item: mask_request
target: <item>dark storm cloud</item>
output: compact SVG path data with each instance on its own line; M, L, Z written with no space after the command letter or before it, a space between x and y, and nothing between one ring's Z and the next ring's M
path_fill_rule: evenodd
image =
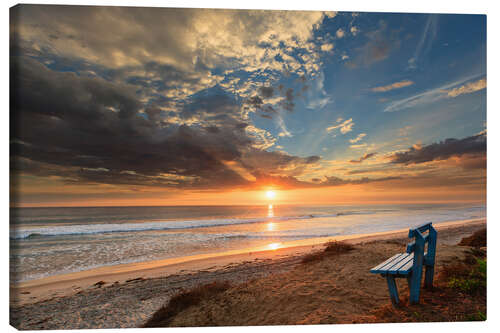
M293 88L288 88L285 93L285 101L284 99L281 103L281 106L286 110L292 112L295 106L294 99Z
M236 126L242 122L240 110L240 104L236 102L233 96L216 87L201 91L187 100L178 114L180 118L186 121L192 121L208 123L209 125L232 126Z
M273 118L272 116L267 114L262 114L262 113L258 115L261 117L267 119L273 119Z
M318 185L327 186L338 186L350 184L355 185L360 184L364 184L376 182L381 182L401 179L401 177L391 177L371 178L365 177L358 179L344 179L334 176L326 176L324 181L323 181Z
M299 188L309 188L330 187L334 187L348 185L358 185L372 183L384 182L400 180L403 179L400 177L392 177L370 178L366 177L359 179L346 179L333 176L325 176L325 179L314 178L309 182L300 180L292 176L280 176L260 175L256 175L257 182L274 185L284 189Z
M486 153L486 134L479 134L461 139L449 138L443 141L425 146L415 146L410 148L406 151L393 154L390 158L392 163L413 164L422 163L437 160L445 160L451 157L455 156L459 157L466 154L482 154Z
M247 104L257 109L259 109L263 106L264 102L261 97L257 96L253 96L249 98L244 102Z
M367 153L362 156L358 159L356 160L352 160L349 162L354 163L361 163L365 160L376 155L377 153L375 152L373 153Z
M251 186L249 181L227 166L227 161L245 165L242 161L256 161L258 155L261 165L250 165L249 170L262 175L293 170L298 174L306 166L319 160L318 156L304 157L278 155L253 147L258 143L241 114L240 106L234 98L217 90L203 92L191 98L181 110L173 115L156 106L148 106L138 100L136 92L137 87L129 84L116 84L97 77L80 76L71 72L55 72L35 60L25 57L12 57L11 65L11 167L14 172L21 172L44 177L55 176L63 178L66 182L120 184L155 186L179 186L185 188L211 188Z
M269 87L263 86L258 89L259 95L255 95L246 99L246 100L243 102L253 110L258 111L258 115L264 118L271 119L273 118L273 114L277 113L276 108L271 105L266 103L265 99L273 97L275 89L273 87ZM294 98L293 89L289 87L285 92L283 89L283 85L280 84L278 89L284 98L285 99L278 103L278 106L288 111L293 111L295 105L293 102Z
M267 87L263 86L265 87L260 87L260 95L265 98L268 98L273 97L274 93L274 88L272 87Z
M291 176L297 176L303 173L307 167L319 162L320 158L319 156L300 157L291 155L281 151L253 150L241 157L241 161L242 165L257 178L264 176L262 175L278 176L282 175Z
M198 70L195 72L187 72L170 65L160 64L156 62L149 62L138 68L127 68L115 71L115 79L119 76L124 79L129 83L142 86L146 88L155 88L157 91L162 92L182 87L192 87L197 86L204 75L208 75L209 71L207 70ZM145 74L142 75L135 75L127 76L133 69L139 70Z

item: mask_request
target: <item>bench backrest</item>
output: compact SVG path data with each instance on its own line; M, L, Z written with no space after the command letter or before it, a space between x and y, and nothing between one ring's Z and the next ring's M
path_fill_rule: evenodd
M415 238L412 242L407 245L407 253L414 253L414 265L421 266L423 262L427 265L434 265L435 256L436 250L437 232L432 225L432 222L429 222L409 230L409 238ZM426 242L427 244L427 252L424 252Z

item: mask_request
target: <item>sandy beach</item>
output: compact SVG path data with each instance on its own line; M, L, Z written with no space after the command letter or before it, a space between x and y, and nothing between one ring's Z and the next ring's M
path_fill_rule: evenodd
M181 289L187 290L196 286L214 281L228 281L233 285L231 301L248 304L250 316L231 314L232 321L227 323L221 318L215 322L231 325L282 324L309 324L327 322L342 322L342 316L355 312L362 316L378 302L389 302L385 280L368 272L370 268L395 253L404 251L404 245L407 241L407 229L393 231L364 235L333 237L275 245L274 249L262 248L183 258L119 265L24 282L11 286L11 324L20 329L124 328L142 326L149 317ZM485 219L441 223L437 225L438 237L437 268L455 258L463 257L466 247L456 245L461 239L486 226ZM304 255L322 248L322 244L330 240L343 240L355 246L355 251L332 262L328 261L306 267L301 262ZM270 308L285 304L301 315L287 318L288 311L280 311L281 315L274 314L264 315L266 309L257 310L251 307L263 301ZM205 324L194 319L205 315L197 307L188 315L180 317L173 326L195 326ZM406 286L401 282L401 295L407 292ZM264 317L258 317L261 311ZM181 318L190 318L187 322ZM331 312L333 303L335 311Z

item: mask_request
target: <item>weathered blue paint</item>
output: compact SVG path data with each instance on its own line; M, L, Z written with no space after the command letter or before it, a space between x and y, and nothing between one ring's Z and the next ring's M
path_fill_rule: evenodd
M437 234L437 232L430 222L409 230L409 238L414 238L414 240L408 244L406 253L398 253L370 270L371 273L380 274L387 279L388 286L391 300L395 306L399 303L398 293L395 278L404 277L407 279L410 290L410 303L415 304L419 302L422 275L425 266L425 278L424 287L428 289L432 288L435 262ZM427 242L427 252L424 251Z
M399 303L399 299L397 287L394 277L394 275L388 274L386 276L389 292L391 300L394 305L396 305Z
M412 275L410 285L410 303L414 304L418 303L420 294L420 288L423 266L424 257L425 241L422 234L417 229L414 233L415 239L414 258L412 271Z
M436 247L437 237L437 231L431 226L429 229L429 236L428 247L427 252L425 256L425 260L424 265L425 263L426 269L424 287L427 289L432 289L433 283L434 270L435 262Z

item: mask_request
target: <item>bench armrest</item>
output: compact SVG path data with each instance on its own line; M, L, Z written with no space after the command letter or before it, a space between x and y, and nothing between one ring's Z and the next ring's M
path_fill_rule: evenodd
M430 229L430 228L434 228L432 226L432 222L428 222L428 223L423 224L417 227L413 228L409 230L409 238L413 238L415 235L415 233L417 230L422 233Z

